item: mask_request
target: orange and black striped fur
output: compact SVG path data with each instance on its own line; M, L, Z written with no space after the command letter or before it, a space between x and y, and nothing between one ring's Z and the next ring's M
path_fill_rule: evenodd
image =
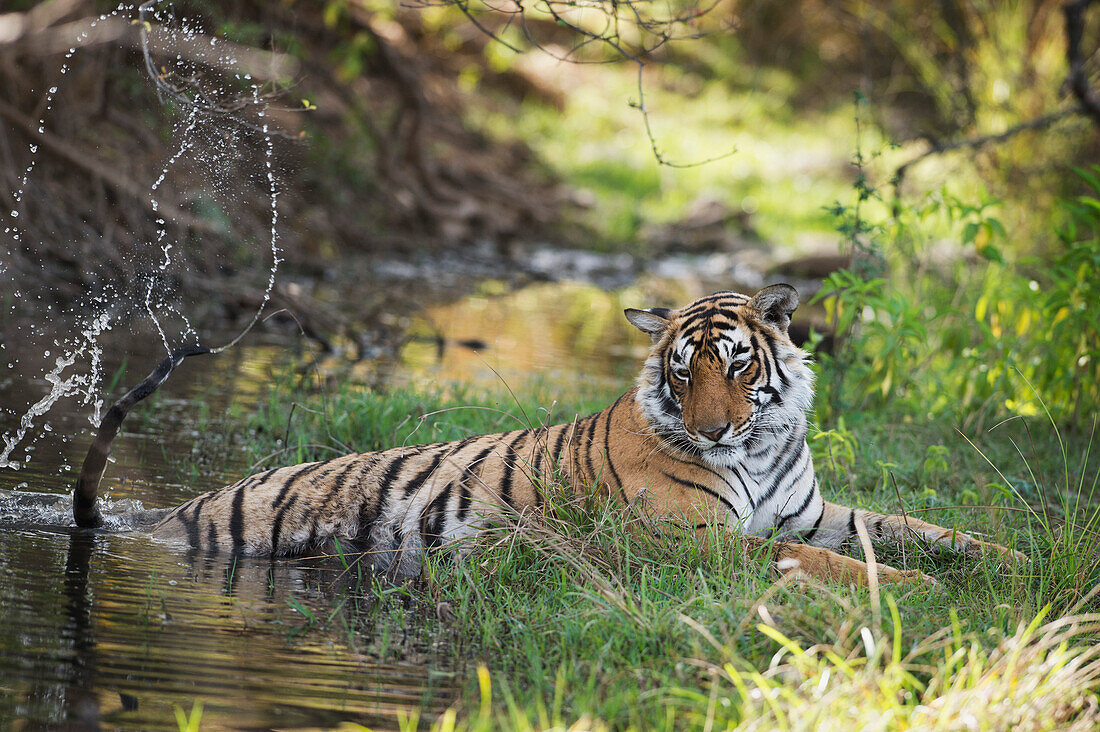
M155 537L196 549L258 555L292 556L320 551L335 538L344 552L365 551L377 565L405 575L417 572L422 551L475 534L503 512L540 509L539 477L557 469L576 490L600 489L631 502L644 493L649 509L703 526L715 521L756 541L773 538L777 568L842 581L866 582L867 565L831 551L851 542L861 522L872 540L901 541L909 535L968 554L990 550L1009 557L1015 553L956 531L902 516L882 515L829 503L820 495L806 438L814 382L805 353L791 342L786 331L799 297L791 286L775 284L751 296L719 291L677 310L626 310L628 321L650 335L654 344L635 387L601 412L563 424L342 457L270 470L191 500L170 511L153 530ZM884 582L928 577L879 565L877 574Z

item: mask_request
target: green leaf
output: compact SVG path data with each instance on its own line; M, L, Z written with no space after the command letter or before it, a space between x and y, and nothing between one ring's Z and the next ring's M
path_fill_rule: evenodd
M1083 179L1100 195L1100 177L1082 168L1075 166L1071 166L1072 170Z
M1000 264L1005 264L1005 261L1000 251L992 245L986 244L979 249L978 252L982 257L990 261Z
M975 222L968 222L963 229L962 240L963 244L970 244L974 242L979 228L979 224Z
M1002 237L1006 237L1007 235L1006 231L1002 223L998 219L990 217L986 221L992 231Z
M1091 197L1085 196L1078 197L1078 201L1086 207L1089 208L1100 211L1100 200Z

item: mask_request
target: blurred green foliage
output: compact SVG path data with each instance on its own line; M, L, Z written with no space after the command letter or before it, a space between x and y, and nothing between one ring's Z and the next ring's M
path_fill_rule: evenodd
M674 44L649 58L641 78L654 142L664 158L685 165L733 151L731 156L703 166L676 169L661 166L653 155L638 112L637 68L609 52L585 47L584 59L606 62L580 66L540 58L537 50L519 56L496 47L498 67L533 70L565 94L561 108L534 99L471 108L466 119L499 137L520 139L530 145L553 172L592 194L593 205L587 219L612 245L644 248L644 225L679 219L697 199L718 200L749 215L765 240L798 247L819 242L832 225L820 202L841 197L853 173L845 163L853 131L847 104L853 88L868 102L862 133L864 147L883 151L873 161L881 180L934 145L999 133L1067 105L1062 84L1066 70L1060 3L1044 0L1004 3L985 0L840 4L811 0L792 2L726 2L701 20L702 37ZM1005 204L998 215L1004 228L1026 232L1012 241L1027 251L1048 232L1057 199L1075 193L1078 183L1068 166L1096 149L1097 137L1089 120L1077 116L1042 131L1012 136L997 144L930 156L908 171L903 192L920 200L923 191L946 190L969 201L981 189Z

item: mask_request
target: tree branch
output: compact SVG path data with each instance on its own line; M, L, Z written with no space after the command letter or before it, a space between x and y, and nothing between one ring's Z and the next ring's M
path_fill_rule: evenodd
M892 179L896 212L900 189L909 168L929 157L959 149L980 149L987 146L1004 142L1023 132L1043 130L1065 119L1078 115L1086 115L1100 126L1100 97L1089 83L1085 68L1085 59L1081 47L1084 29L1085 11L1095 0L1075 0L1063 6L1067 41L1067 60L1070 66L1066 81L1078 103L1073 106L1020 123L1000 133L967 138L944 143L929 137L930 148L897 168Z
M651 113L645 102L644 71L654 51L674 41L699 37L703 34L693 29L693 24L716 8L721 0L693 0L678 12L659 16L654 9L661 6L639 0L506 0L500 5L480 0L486 11L507 18L505 28L518 18L518 24L531 46L560 61L574 63L604 63L626 61L636 65L638 98L628 104L641 115L645 134L655 160L659 165L674 168L691 168L726 158L736 153L736 148L696 162L680 163L671 161L661 151L651 123ZM581 40L563 55L539 41L532 32L527 19L531 16L543 16ZM456 6L477 28L491 39L518 53L524 52L477 18L471 6L471 0L409 0L411 7ZM583 59L576 54L589 45L601 46L609 50L612 58Z
M910 167L929 157L960 149L980 149L990 145L1002 143L1023 132L1046 129L1065 119L1084 113L1083 107L1073 106L1020 123L1000 133L984 135L945 142L932 138L926 138L930 145L929 149L897 167L891 182L893 186L895 199L898 197L905 175Z
M149 42L156 54L169 58L181 57L193 63L224 72L246 74L259 81L277 81L295 76L299 69L297 60L287 54L257 49L199 33L177 34L159 24L150 22L147 30ZM0 32L0 47L16 47L20 52L42 56L66 53L72 48L82 48L117 43L142 50L141 27L118 17L100 19L89 17L60 25L38 28L16 16L22 15L13 13L0 17L4 31Z

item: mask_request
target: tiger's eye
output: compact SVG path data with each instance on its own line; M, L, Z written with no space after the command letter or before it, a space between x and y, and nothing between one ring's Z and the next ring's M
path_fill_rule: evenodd
M731 363L728 372L728 377L733 378L747 367L750 361L747 359L740 359Z

